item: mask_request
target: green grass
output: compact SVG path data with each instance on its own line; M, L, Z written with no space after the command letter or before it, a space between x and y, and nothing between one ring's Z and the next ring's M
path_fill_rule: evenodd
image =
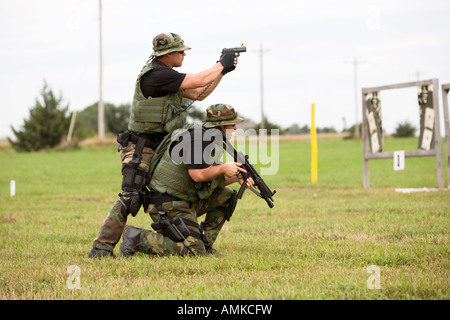
M406 194L394 192L396 187L436 187L436 171L434 158L407 159L405 172L393 172L391 160L370 161L371 189L362 189L362 147L359 141L319 140L319 181L315 186L310 184L310 143L300 141L280 141L280 163L278 175L264 177L269 186L277 190L274 209L269 209L264 201L247 191L232 218L224 227L215 246L224 256L190 257L158 257L139 254L132 258L93 260L86 258L91 244L110 207L117 198L121 181L119 157L115 146L90 147L64 152L13 153L8 147L0 151L0 299L345 299L450 299L449 229L450 194L448 190ZM71 264L80 267L81 289L68 289L66 282L70 275L66 270ZM369 289L367 268L372 265L379 266L381 289ZM415 149L415 139L387 140L393 150ZM129 224L149 228L150 219L141 211L135 218L129 217ZM9 195L9 180L15 180L17 189L15 198Z

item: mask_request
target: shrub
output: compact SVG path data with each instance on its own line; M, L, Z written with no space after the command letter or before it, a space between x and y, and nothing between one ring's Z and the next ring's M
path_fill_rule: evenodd
M397 126L393 135L395 137L401 138L406 137L414 137L414 136L416 129L414 126L407 121L400 123Z

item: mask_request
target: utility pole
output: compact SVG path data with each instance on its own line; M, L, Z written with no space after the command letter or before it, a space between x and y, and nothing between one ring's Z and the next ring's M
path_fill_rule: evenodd
M359 115L358 108L358 91L357 72L358 65L359 63L363 63L366 61L358 61L356 56L352 62L344 62L347 64L353 64L354 68L354 85L355 105L355 138L359 139Z
M415 76L417 81L420 81L421 75L426 73L421 73L418 68L417 71L414 73L413 73L409 75L413 75Z
M103 101L103 80L102 73L103 69L102 64L102 5L101 0L99 0L99 58L100 62L99 71L99 91L98 114L98 134L100 141L103 141L105 132L104 106Z
M265 129L265 124L264 105L264 101L263 94L264 90L263 83L263 54L269 51L269 50L264 51L263 48L262 43L258 52L260 56L260 89L261 109L261 120L260 129Z

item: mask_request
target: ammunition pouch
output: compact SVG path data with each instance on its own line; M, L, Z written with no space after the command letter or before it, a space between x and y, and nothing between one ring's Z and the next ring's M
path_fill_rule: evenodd
M233 192L229 199L225 202L228 206L226 211L225 213L225 217L227 221L230 221L230 219L233 214L237 204L238 199L236 190L233 190Z
M136 192L141 190L146 185L147 179L145 170L140 168L135 164L130 162L123 168L122 172L123 176L121 189L124 191L134 191Z

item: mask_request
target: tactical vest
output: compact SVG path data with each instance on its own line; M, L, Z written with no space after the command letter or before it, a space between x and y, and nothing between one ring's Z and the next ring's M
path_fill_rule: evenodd
M195 182L190 176L188 172L187 166L183 163L178 164L173 161L170 154L170 143L155 169L150 182L150 187L155 190L161 193L166 193L183 200L190 202L195 202L201 199L207 199L217 187L225 187L225 176L222 174L210 181L206 182ZM176 140L182 133L189 129L180 130L172 136L172 141Z
M140 73L136 82L134 96L130 114L128 130L140 133L171 132L176 129L182 128L186 121L186 113L184 112L179 115L174 119L168 122L167 121L172 118L174 114L184 109L181 104L183 91L180 89L176 94L169 94L165 96L156 98L148 97L146 99L141 90L141 77L146 73L157 68L162 68L159 64L152 61L145 66Z

